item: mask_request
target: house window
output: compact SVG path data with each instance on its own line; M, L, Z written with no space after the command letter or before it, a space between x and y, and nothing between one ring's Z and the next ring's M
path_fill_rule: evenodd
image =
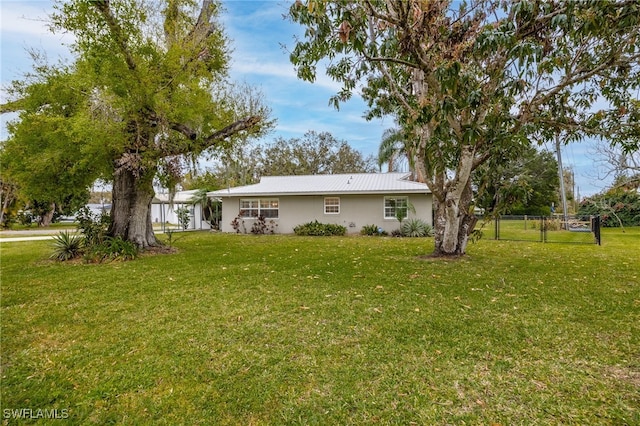
M408 215L408 197L385 197L384 202L384 215L385 219L397 219L399 216L405 219Z
M279 203L278 199L240 199L240 216L247 218L262 216L265 218L279 218Z
M324 200L324 210L325 214L339 214L340 212L340 198L338 197L326 197Z

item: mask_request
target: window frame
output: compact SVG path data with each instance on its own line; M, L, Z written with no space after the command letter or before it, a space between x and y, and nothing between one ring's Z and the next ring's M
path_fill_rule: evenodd
M324 197L324 214L329 215L333 215L340 214L341 206L341 202L340 197L336 197L332 196L333 197ZM337 204L327 204L328 199L329 200L337 200ZM337 207L337 211L328 211L327 208L330 207Z
M405 216L402 218L404 219L408 218L409 214L409 196L385 196L383 202L383 216L385 220L397 220L396 213L397 209L401 208L405 209ZM401 207L397 207L396 205L392 206L387 206L387 202L392 200L395 202L400 199L403 200L405 204ZM392 215L390 216L387 215L388 209L392 209Z
M279 219L279 198L239 198L239 216L245 219L255 219L262 215L266 219ZM268 214L266 215L262 212L275 212L275 216ZM243 207L243 203L249 203L249 207ZM255 212L255 214L245 214L245 212ZM272 207L274 202L276 207Z

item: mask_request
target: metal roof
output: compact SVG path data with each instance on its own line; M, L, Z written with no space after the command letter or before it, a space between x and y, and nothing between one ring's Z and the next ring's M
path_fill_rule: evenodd
M193 197L199 190L188 190L186 191L179 191L175 193L172 202L175 203L189 203ZM169 203L170 198L168 193L156 193L153 199L152 203Z
M331 195L346 194L415 193L425 194L430 192L426 184L408 180L412 174L406 173L372 173L350 174L316 175L288 176L265 176L256 184L209 192L208 197L258 196L301 195Z

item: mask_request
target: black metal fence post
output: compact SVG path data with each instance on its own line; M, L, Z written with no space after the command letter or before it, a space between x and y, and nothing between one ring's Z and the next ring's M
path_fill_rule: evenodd
M596 217L591 217L591 227L597 244L601 246L601 220L600 216L594 216Z

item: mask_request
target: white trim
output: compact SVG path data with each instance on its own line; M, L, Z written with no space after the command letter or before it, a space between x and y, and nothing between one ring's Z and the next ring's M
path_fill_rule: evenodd
M406 200L406 204L407 214L404 218L408 217L409 211L408 212L409 201L409 197L407 196L402 196L393 195L389 196L384 196L383 199L383 216L385 220L396 219L397 219L396 215L395 214L396 207L394 206L393 208L394 212L394 216L387 216L387 200L393 199L394 200L402 199Z
M340 214L340 208L341 202L340 197L330 196L332 197L324 197L324 214L329 215L333 215ZM327 211L327 207L337 207L337 211L335 212L329 212ZM328 205L326 200L337 200L337 204L332 204Z
M275 211L278 216L263 216L267 219L278 219L280 215L279 214L279 198L270 198L262 197L264 198L254 197L248 197L246 198L240 198L238 202L239 203L238 208L238 215L242 217L247 219L256 218L261 215L263 210L270 211ZM258 215L251 215L247 216L242 214L243 210L256 211ZM276 207L263 207L263 203L271 204L271 203L275 202ZM244 202L250 202L250 207L243 209L242 204ZM253 207L255 203L256 207Z

